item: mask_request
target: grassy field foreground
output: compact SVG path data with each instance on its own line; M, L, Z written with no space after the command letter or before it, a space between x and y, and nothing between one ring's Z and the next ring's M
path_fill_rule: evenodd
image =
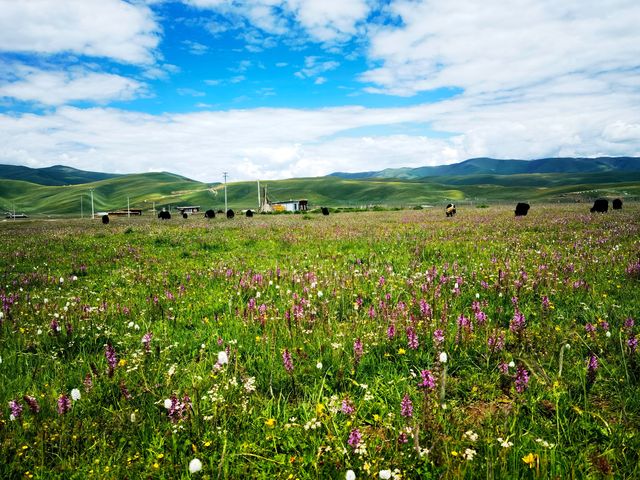
M449 219L439 210L274 216L227 219L116 219L105 227L96 219L0 223L0 478L405 478L638 478L640 474L640 360L637 343L640 317L640 205L627 203L622 211L590 215L584 205L534 207L526 218L514 218L512 208L466 209Z

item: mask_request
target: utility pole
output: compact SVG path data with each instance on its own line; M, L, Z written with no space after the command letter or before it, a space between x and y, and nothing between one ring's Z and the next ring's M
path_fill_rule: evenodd
M227 201L227 188L226 183L228 172L223 172L224 179L224 183L225 201L225 215L228 210Z
M81 193L81 219L83 219L83 196Z
M91 210L92 214L91 218L94 219L94 208L93 193L93 189L90 189L91 197Z
M258 194L258 209L262 208L261 207L261 199L260 188L260 184L259 180L257 180Z
M127 198L127 215L129 219L130 217L130 208L129 195Z

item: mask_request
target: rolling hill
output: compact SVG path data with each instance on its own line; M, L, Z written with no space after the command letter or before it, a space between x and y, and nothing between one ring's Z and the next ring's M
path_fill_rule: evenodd
M562 174L577 173L640 172L640 157L609 157L587 158L568 158L549 158L534 160L501 160L490 158L474 158L455 164L427 167L383 169L385 170L354 173L335 172L330 175L343 178L356 179L381 178L414 179L429 177L471 175L500 175L558 173Z
M457 165L443 166L458 171L457 175L422 176L418 178L344 178L338 175L260 182L263 186L267 185L269 198L273 201L306 198L312 208L322 206L355 208L378 205L390 207L410 207L418 205L439 205L454 202L488 203L520 201L588 201L601 196L640 200L640 171L632 170L639 159L607 161L598 161L598 172L504 173L507 167L489 159L474 159ZM93 194L95 212L126 208L128 200L131 208L141 208L147 215L155 208L183 205L200 205L203 210L210 208L220 209L224 207L223 185L202 183L168 172L120 175L87 183L69 184L72 178L88 179L85 172L71 170L71 177L58 177L66 185L51 185L12 179L0 179L0 212L16 211L31 216L88 216L91 212L91 190ZM228 207L235 209L257 208L257 184L251 181L228 183ZM572 160L563 168L574 170L583 162ZM529 168L550 169L549 160ZM520 164L512 164L511 170L518 170ZM496 171L486 172L493 164ZM33 178L40 179L41 172Z
M33 168L22 166L0 164L0 179L15 180L19 180L33 183L41 185L56 186L81 184L118 177L118 174L84 171L70 167L59 165L42 168Z

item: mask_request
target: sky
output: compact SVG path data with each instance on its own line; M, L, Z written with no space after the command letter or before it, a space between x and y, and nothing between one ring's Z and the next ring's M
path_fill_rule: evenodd
M476 157L529 159L562 156L640 156L640 2L633 0L217 0L0 0L0 163L38 167L61 164L85 170L121 173L168 171L205 182L221 182L226 171L228 181L322 176L336 171L353 172L454 163Z

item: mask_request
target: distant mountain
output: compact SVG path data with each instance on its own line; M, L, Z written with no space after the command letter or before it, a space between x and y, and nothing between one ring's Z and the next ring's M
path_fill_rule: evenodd
M640 157L608 157L586 158L560 157L534 160L520 160L512 159L502 160L490 158L474 158L456 164L410 168L397 168L357 173L336 172L330 175L348 179L364 179L381 178L410 180L421 179L426 177L480 175L504 175L546 173L561 173L565 174L640 172Z
M118 177L121 175L116 174L86 171L80 170L70 167L59 165L42 168L33 168L22 166L0 164L0 179L15 180L19 180L47 186L58 186L83 184Z

